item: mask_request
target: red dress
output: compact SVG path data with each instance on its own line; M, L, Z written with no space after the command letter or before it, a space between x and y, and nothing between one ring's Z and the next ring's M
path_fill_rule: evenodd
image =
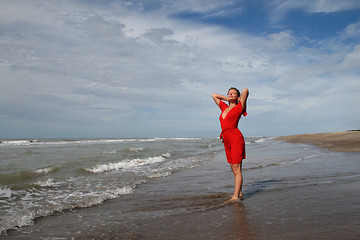
M246 159L245 148L245 143L244 138L241 132L238 128L238 123L242 115L246 116L248 114L245 112L243 113L241 102L240 102L228 112L225 118L222 117L223 112L228 106L225 102L220 101L219 105L221 110L220 121L222 131L220 137L223 141L226 155L228 163L233 164L238 164L244 159Z

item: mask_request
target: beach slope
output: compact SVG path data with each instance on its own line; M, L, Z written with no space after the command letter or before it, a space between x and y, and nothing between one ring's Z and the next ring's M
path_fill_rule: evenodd
M319 147L326 148L333 151L338 152L360 152L360 131L349 131L345 132L323 133L297 135L283 136L275 139L292 143L308 143L313 144Z

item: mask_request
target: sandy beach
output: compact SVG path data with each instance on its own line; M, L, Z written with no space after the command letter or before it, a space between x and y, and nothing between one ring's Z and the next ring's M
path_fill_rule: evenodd
M294 135L278 137L276 140L280 140L292 143L308 143L313 144L319 147L326 148L333 151L338 152L360 152L360 131L348 131L346 132L322 133Z

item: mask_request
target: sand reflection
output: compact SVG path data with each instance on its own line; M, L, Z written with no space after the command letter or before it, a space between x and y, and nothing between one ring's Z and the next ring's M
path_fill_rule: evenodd
M225 230L224 233L229 233L224 236L230 239L257 239L255 226L253 226L247 215L248 215L246 209L246 208L243 202L238 202L240 203L233 203L228 205L230 206L227 206L229 217L227 218L228 220L224 225Z

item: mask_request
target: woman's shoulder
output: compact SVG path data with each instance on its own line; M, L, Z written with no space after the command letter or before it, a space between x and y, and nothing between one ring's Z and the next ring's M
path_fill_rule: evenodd
M224 101L220 101L219 105L220 104L221 105L228 106Z
M219 103L219 108L220 106L221 110L226 109L228 106L225 102L221 101Z

